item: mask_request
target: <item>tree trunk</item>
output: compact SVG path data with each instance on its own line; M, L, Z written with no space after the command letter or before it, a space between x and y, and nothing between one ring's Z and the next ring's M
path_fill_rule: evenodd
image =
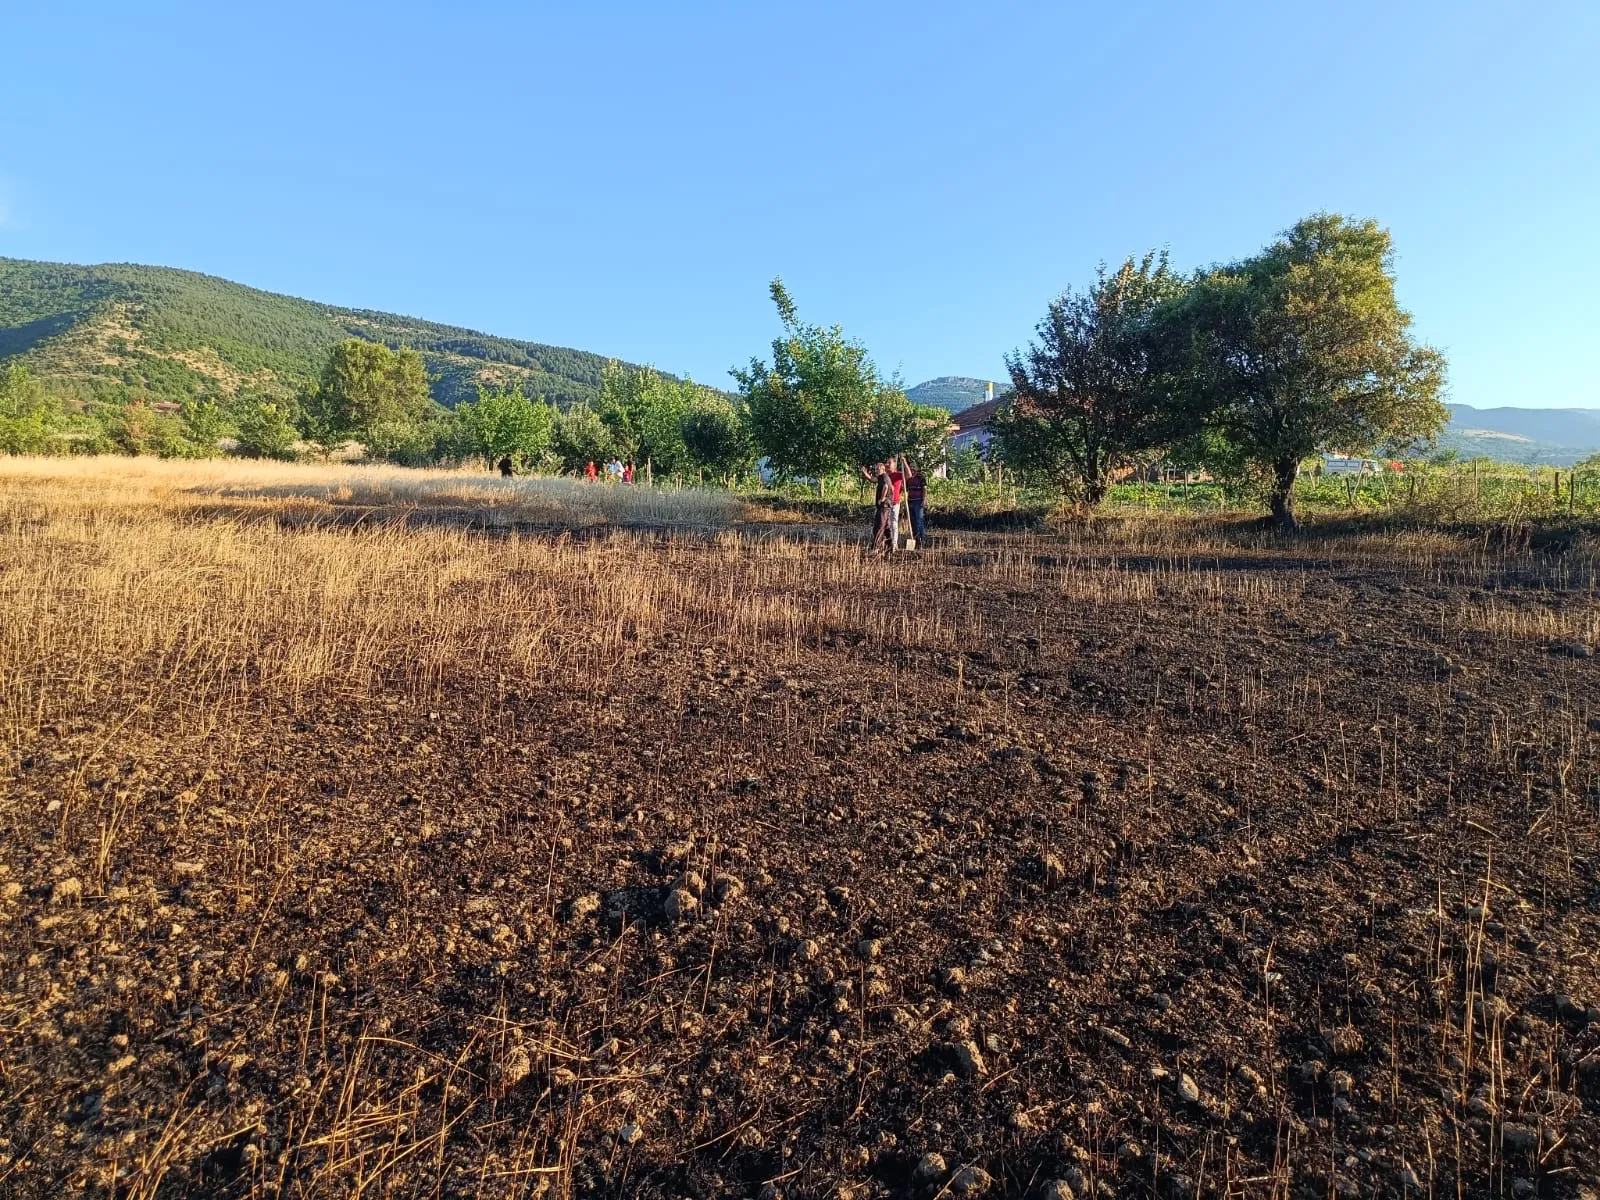
M1090 445L1085 452L1082 486L1082 492L1085 509L1095 509L1100 507L1108 494L1111 484L1110 473L1096 446Z
M1270 498L1272 515L1280 529L1292 533L1298 526L1293 512L1294 486L1298 470L1298 459L1279 460L1274 466L1272 489Z
M1097 509L1102 505L1108 493L1110 484L1107 478L1103 474L1091 476L1085 479L1083 487L1084 506L1089 509Z

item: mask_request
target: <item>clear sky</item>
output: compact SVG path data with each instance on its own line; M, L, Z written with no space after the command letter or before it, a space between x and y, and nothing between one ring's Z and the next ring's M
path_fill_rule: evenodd
M1600 407L1595 279L1600 278L1600 2L1261 2L975 3L406 3L30 3L0 0L7 50L0 85L0 255L82 262L129 261L193 268L268 289L598 351L727 386L726 368L764 350L778 329L765 284L781 272L806 319L841 324L910 384L941 373L1000 377L1003 352L1025 341L1052 294L1090 278L1097 262L1164 245L1185 269L1246 254L1301 216L1321 208L1381 219L1396 237L1400 292L1422 336L1448 353L1455 402Z

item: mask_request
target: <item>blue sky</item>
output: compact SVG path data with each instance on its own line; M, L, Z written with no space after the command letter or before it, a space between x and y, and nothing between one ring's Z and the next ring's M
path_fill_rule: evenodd
M5 87L0 92L0 255L84 262L131 261L186 267L309 298L399 312L638 360L724 386L728 367L764 350L777 330L765 284L781 272L807 320L841 324L909 382L945 373L1000 377L1003 353L1025 341L1052 294L1090 278L1097 262L1164 245L1185 269L1249 253L1300 216L1322 208L1378 218L1394 231L1401 299L1451 362L1452 400L1473 404L1600 406L1595 366L1600 192L1600 4L1585 0L1540 3L1256 2L667 4L87 3L8 5Z

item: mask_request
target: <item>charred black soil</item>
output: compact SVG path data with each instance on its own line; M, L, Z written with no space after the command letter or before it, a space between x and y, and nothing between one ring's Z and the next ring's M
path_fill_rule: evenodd
M141 662L108 663L100 700L15 740L0 810L0 1194L168 1196L1586 1196L1600 1177L1600 680L1593 571L1554 559L1279 551L1118 556L1035 537L904 558L871 575L884 605L909 592L951 632L944 647L882 627L816 627L787 648L710 639L688 619L633 632L597 668L531 674L477 669L290 696L252 690L249 646L240 647L232 706L205 736L167 736L182 706L154 705ZM706 546L704 572L725 572L728 552ZM696 550L677 548L671 571L694 570Z

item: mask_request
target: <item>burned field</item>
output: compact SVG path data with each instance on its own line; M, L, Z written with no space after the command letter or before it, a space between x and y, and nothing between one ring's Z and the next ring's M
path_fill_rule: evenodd
M1600 609L1591 562L1491 555L1432 539L1289 546L1070 537L982 538L881 565L848 546L730 533L719 537L499 538L416 528L315 529L28 486L10 488L0 550L5 720L0 871L0 1194L136 1196L1592 1196L1600 1170L1600 663L1592 655Z

